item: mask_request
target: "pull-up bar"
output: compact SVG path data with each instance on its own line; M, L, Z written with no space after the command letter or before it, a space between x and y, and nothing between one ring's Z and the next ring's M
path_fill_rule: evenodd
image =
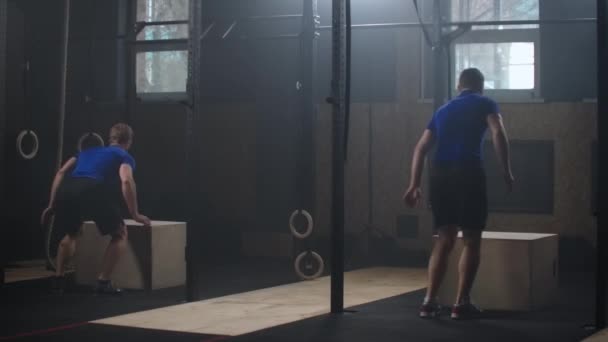
M595 18L577 18L575 19L562 19L540 20L519 20L499 21L501 20L493 21L459 21L442 23L442 27L465 26L496 26L500 25L505 26L528 25L560 24L594 23L598 20ZM425 26L433 27L433 23L405 22L397 22L395 23L358 24L352 25L352 29L365 29L388 28L415 28ZM331 30L331 26L320 26L318 30Z

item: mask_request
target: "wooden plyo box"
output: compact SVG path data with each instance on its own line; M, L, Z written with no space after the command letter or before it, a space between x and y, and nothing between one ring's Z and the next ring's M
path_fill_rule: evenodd
M471 294L472 301L483 309L526 311L539 309L551 304L557 295L558 289L558 235L553 234L492 232L488 231L482 234L481 262ZM458 263L463 246L462 233L460 233L451 255L447 272L438 295L440 302L451 305L455 301L458 282Z
M149 290L180 286L186 284L186 261L185 257L186 239L186 222L175 222L153 221L150 228L146 228L132 220L124 220L128 230L128 247L118 263L111 277L114 284L118 287L129 289L142 289ZM101 236L94 222L85 222L82 231L82 235L78 238L75 257L76 283L80 285L95 285L100 271L105 250L110 240L110 236Z

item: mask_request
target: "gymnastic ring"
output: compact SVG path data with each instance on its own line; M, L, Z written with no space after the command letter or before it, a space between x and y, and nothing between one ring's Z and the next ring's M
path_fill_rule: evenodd
M302 239L306 238L312 234L313 229L313 225L314 225L312 216L305 210L295 210L291 215L289 221L290 229L293 235L298 238ZM307 222L306 230L302 234L297 230L294 224L294 218L299 214L303 215L306 218Z
M24 130L19 133L17 140L17 150L21 157L27 160L33 159L37 154L39 150L39 141L38 137L34 131L30 130ZM34 146L32 150L29 154L26 154L23 149L23 141L26 135L32 136L34 140Z
M317 278L323 274L324 268L324 262L322 257L317 253L313 251L305 251L300 253L295 260L294 265L296 273L302 280L312 280ZM319 268L314 274L310 275L305 274L300 267L300 264L302 261L309 253L319 264Z
M98 134L94 132L90 132L84 134L79 138L77 146L78 147L78 151L81 152L82 150L82 145L87 137L92 136L97 139L100 143L101 147L102 146L104 145L104 141L102 137Z

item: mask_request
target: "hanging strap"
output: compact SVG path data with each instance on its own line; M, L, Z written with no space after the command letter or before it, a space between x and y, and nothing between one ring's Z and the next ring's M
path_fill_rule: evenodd
M414 5L417 16L426 40L428 44L431 48L434 48L435 44L433 44L432 40L428 31L423 21L419 8L417 0L413 0L413 5Z

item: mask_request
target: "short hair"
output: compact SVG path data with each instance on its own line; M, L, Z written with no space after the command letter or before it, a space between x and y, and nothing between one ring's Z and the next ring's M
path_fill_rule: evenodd
M475 68L469 68L462 71L460 75L459 83L461 87L470 89L474 91L481 92L484 90L484 85L485 79L483 73L479 69Z
M128 125L123 123L118 123L111 127L110 132L109 139L110 143L125 144L131 142L134 134L132 128Z

